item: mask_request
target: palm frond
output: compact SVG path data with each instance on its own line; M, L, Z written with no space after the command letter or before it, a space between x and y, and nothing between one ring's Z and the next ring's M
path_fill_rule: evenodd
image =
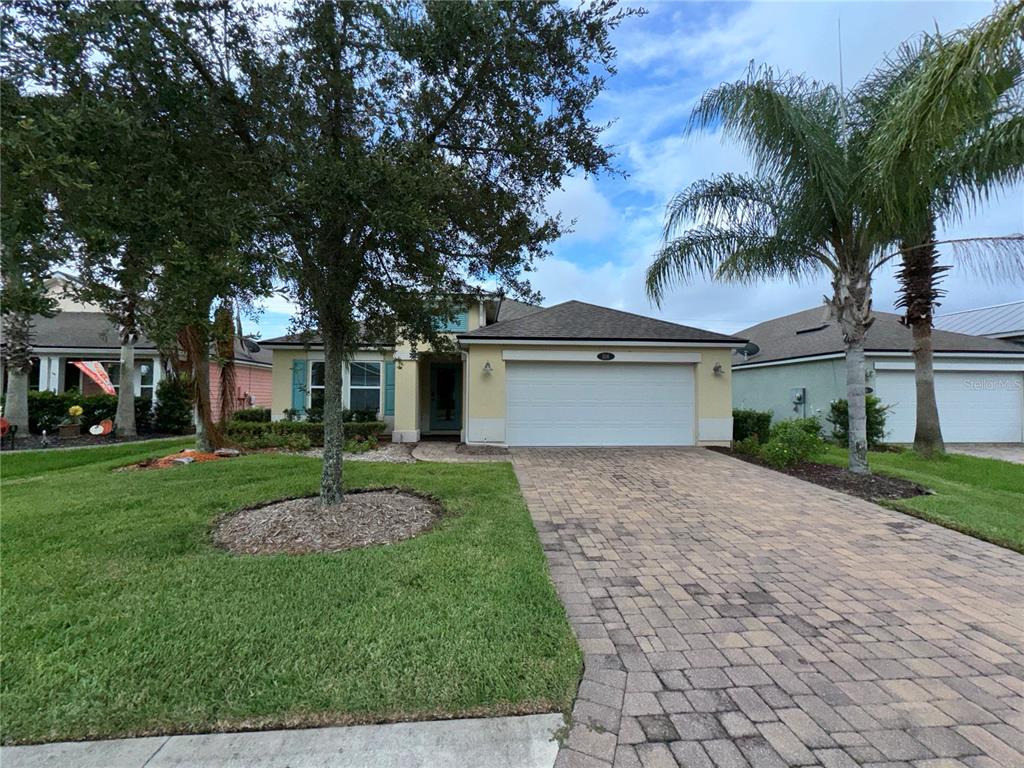
M745 80L724 84L705 93L693 111L687 126L688 133L720 126L724 134L739 141L751 156L760 176L776 178L784 189L800 189L803 194L816 190L838 214L843 208L848 181L841 126L842 96L833 87L793 76L781 76L769 67L750 71Z
M812 244L783 236L755 225L734 223L730 227L707 223L689 229L665 244L655 256L646 273L646 288L649 297L660 305L667 287L699 277L738 283L752 283L760 280L784 277L800 280L823 269L822 254Z
M966 238L950 241L957 265L990 281L1007 281L1018 284L1024 283L1024 234L1017 233L1009 235L996 237Z
M695 182L673 198L667 206L663 237L667 240L677 236L689 222L710 221L767 221L775 216L780 196L778 186L763 179L728 173Z

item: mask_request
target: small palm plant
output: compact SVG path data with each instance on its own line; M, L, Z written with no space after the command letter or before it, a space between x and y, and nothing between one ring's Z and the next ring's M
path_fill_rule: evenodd
M856 473L868 473L865 398L865 336L871 324L872 275L884 259L884 247L891 239L878 216L879 206L866 179L864 150L868 141L849 114L851 104L835 87L764 69L751 71L746 79L707 91L692 114L687 133L717 127L743 144L756 167L753 176L727 174L697 182L670 201L662 246L647 271L647 292L659 305L670 285L699 275L741 283L786 277L796 280L822 275L830 277L832 292L825 302L841 329L846 346L847 398L849 405L849 468Z

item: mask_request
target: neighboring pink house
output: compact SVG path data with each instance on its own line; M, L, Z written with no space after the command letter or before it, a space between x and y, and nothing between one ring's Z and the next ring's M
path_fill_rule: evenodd
M235 386L234 409L271 406L272 368L270 363L271 355L269 350L252 353L238 345L235 356ZM210 384L212 411L213 418L218 421L221 415L220 408L220 390L221 366L216 363L210 363Z

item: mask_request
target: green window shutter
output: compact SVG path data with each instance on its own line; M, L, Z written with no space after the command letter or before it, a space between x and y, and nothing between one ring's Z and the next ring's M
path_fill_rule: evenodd
M393 416L395 411L395 363L392 361L384 363L384 387L383 414L386 416Z
M307 361L303 359L297 359L293 361L292 372L292 386L291 409L300 412L305 412L306 397Z
M457 313L452 319L437 318L434 322L435 327L438 331L445 332L464 332L468 331L468 310L463 310Z

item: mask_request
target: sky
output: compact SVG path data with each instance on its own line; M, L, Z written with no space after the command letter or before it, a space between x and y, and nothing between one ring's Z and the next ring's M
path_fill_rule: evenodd
M616 173L595 177L570 176L548 200L548 209L576 222L572 231L553 244L551 257L539 263L529 282L542 294L545 307L575 299L720 332L733 333L770 318L820 305L830 286L825 277L799 284L782 281L747 286L698 280L671 290L659 308L649 302L644 291L644 272L660 242L665 207L672 196L695 181L721 172L744 172L750 168L741 147L716 134L682 135L691 107L706 89L743 77L752 62L839 84L841 37L843 81L848 88L866 75L903 41L925 30L953 31L976 22L993 10L991 2L644 2L647 16L626 19L615 34L618 71L593 107L593 120L609 124L602 139L614 149ZM968 219L942 228L946 238L1024 232L1024 186L1005 191ZM995 284L955 265L943 284L947 292L939 313L1024 299L1024 282ZM285 333L292 310L287 300L276 297L268 301L257 325L262 339ZM890 270L877 275L874 286L874 309L893 312L896 283ZM948 250L943 263L954 263Z

